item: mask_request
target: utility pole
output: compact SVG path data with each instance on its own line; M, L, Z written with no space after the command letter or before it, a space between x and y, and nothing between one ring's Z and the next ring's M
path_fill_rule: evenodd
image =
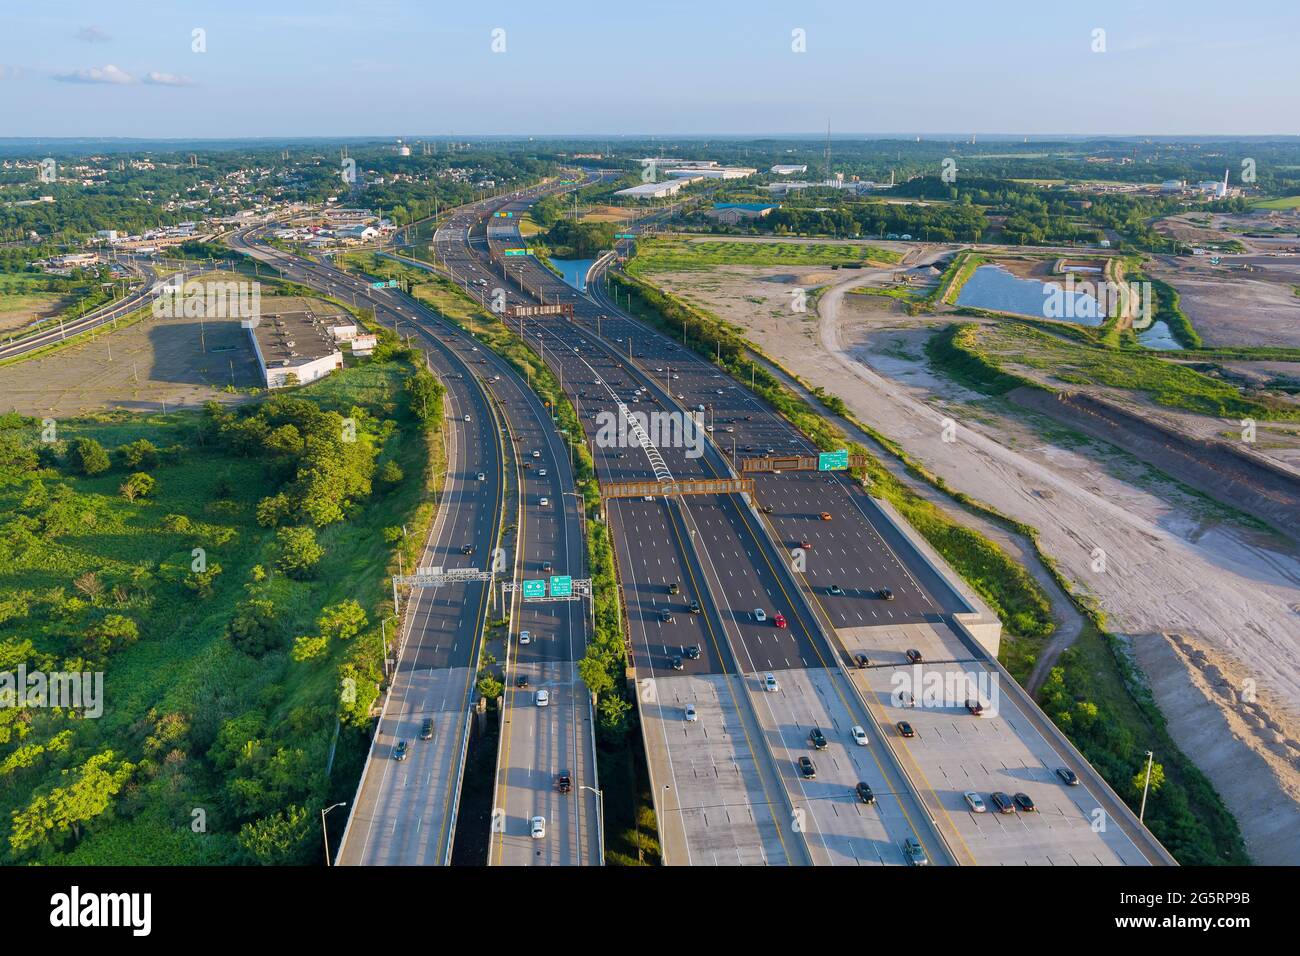
M1146 773L1139 815L1139 823L1143 822L1145 809L1150 783L1153 760L1153 752L1148 750L1146 753L1148 760Z

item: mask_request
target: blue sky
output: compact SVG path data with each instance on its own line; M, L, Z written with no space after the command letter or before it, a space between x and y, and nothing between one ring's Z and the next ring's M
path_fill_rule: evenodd
M723 0L472 2L437 0L189 0L185 2L9 0L0 20L0 136L172 136L183 137L445 134L782 134L823 132L828 119L837 133L1293 134L1300 131L1300 8L1294 1L1091 3L929 0L913 3ZM1105 29L1105 52L1092 52L1094 29ZM193 52L193 30L205 30L206 52ZM792 51L794 30L804 30L806 53ZM504 30L504 53L491 50L495 29Z

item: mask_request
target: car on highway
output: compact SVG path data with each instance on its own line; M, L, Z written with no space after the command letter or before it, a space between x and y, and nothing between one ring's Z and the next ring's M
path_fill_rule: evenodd
M697 722L697 713L694 704L687 704L684 709L684 719L688 722Z
M486 481L486 474L480 471L477 475L477 481Z
M667 591L668 595L677 595L680 591L680 585L676 582L672 582L668 584Z
M909 663L916 664L921 663L923 659L921 652L915 648L906 650L906 656Z
M690 613L697 614L703 613L700 603L697 601L691 601L688 609Z
M667 609L662 609L659 614L659 619L661 623L670 623L673 619L671 611Z
M527 675L521 673L516 677L515 684L516 688L525 688L528 686L529 682Z
M550 573L553 569L552 563L549 561L544 561L542 565L542 571L545 573Z
M858 799L861 803L869 805L875 803L875 798L871 787L866 782L859 782L856 786L855 791Z
M1068 786L1078 786L1080 782L1076 774L1070 769L1062 767L1056 769L1055 774Z
M531 818L530 825L530 831L532 839L543 839L546 834L546 822L545 817L539 815Z
M434 723L432 718L425 718L422 724L420 735L420 740L429 740L433 738L434 734Z
M809 734L809 742L815 750L823 750L827 749L828 743L824 733L817 727L813 727Z
M773 673L765 673L763 680L765 692L777 692L779 689L779 685L776 677Z
M471 417L468 413L463 416L463 421L467 423L471 422Z
M531 634L529 630L521 630L519 633L518 641L520 645L527 645L531 643Z
M905 738L913 738L915 735L914 729L910 723L906 721L900 721L896 724L896 728L901 736Z
M539 506L544 508L549 506L549 498L545 496L541 496L538 502Z
M1016 805L1013 799L1009 795L1004 792L997 791L990 794L990 798L996 809L1003 814L1014 814L1016 811Z
M812 760L806 756L801 756L798 760L798 766L801 776L806 779L816 779L816 769Z
M854 725L850 731L852 737L855 743L860 746L867 746L869 742L865 729L859 725Z
M837 584L833 584L828 588L828 593L832 595L841 596L845 594L844 590Z
M854 661L858 669L864 669L869 666L870 662L868 655L861 653L855 655Z
M570 792L572 788L572 780L569 770L565 769L560 771L557 777L557 788L559 792L564 793Z
M977 699L968 699L965 704L967 711L974 716L981 716L983 712L983 706Z
M684 662L682 657L678 656L671 658L670 664L671 668L678 671L684 670Z
M832 521L832 515L828 512L822 511L819 516L821 521Z
M774 615L773 622L776 628L781 629L787 628L788 624L786 619L781 612L778 612Z
M1036 812L1037 808L1033 800L1027 793L1022 792L1018 792L1013 795L1014 803L1017 809L1024 812Z
M963 798L970 810L975 813L985 813L987 809L983 800L978 793L972 791L968 791L963 794Z
M910 866L929 866L929 861L924 850L919 841L914 838L908 838L904 841L903 848L904 856Z
M393 752L393 757L398 763L407 759L409 749L407 741L401 739L397 744Z
M539 450L533 450L531 453L531 457L534 459L541 459L541 454Z
M765 514L770 515L774 513L774 509L769 505L764 505L759 508L761 513Z
M699 660L701 656L701 648L697 645L692 645L686 649L686 657L691 660Z
M754 620L758 623L763 623L768 619L765 610L761 607L755 609L753 613Z
M543 689L539 689L535 695L535 700L536 706L541 707L549 706L549 693Z
M878 597L883 600L888 601L894 600L894 595L891 588L884 587L878 590Z
M464 555L473 555L475 550L475 546L471 544L467 544L462 546L461 553Z

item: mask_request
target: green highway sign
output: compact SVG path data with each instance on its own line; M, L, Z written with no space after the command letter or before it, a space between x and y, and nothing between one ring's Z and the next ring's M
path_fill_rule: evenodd
M523 588L523 594L524 598L538 598L545 597L546 593L546 581L542 579L526 579L522 582Z
M529 250L526 248L508 248L502 251L505 256L525 256L529 254Z
M550 593L552 597L568 597L572 596L572 580L571 576L563 575L555 575L550 578Z
M509 218L513 218L513 211L496 211L493 215L497 217Z
M615 238L618 239L634 239L636 235L629 233L616 233Z
M371 287L375 289L392 288L400 287L397 279L392 279L391 280L372 282Z
M818 460L818 471L842 470L849 468L849 458L847 448L833 452L827 452L819 453Z

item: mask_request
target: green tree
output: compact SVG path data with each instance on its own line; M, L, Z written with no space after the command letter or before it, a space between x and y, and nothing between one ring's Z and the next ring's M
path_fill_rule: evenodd
M1163 765L1157 762L1152 762L1149 792L1152 796L1157 793L1165 783L1165 776ZM1140 797L1146 784L1146 778L1147 770L1144 764L1139 772L1132 777L1131 785L1135 794Z
M323 609L318 619L318 628L322 636L341 640L350 639L364 630L368 623L366 614L357 600L348 599Z
M86 824L107 811L118 793L129 779L135 767L124 761L114 768L115 752L108 750L93 756L76 769L63 772L69 782L52 790L49 794L34 797L24 809L14 812L12 829L9 838L11 848L17 854L24 854L69 836L75 841L81 839Z
M237 841L252 863L262 865L302 865L310 862L312 851L316 844L314 830L314 815L302 806L290 805L283 810L242 825Z
M118 447L116 454L121 464L128 469L150 471L157 467L159 459L158 450L152 442L142 438Z
M139 498L146 497L152 493L156 485L156 479L144 472L135 472L121 485L120 492L127 500L133 502Z
M73 441L68 452L68 461L73 469L85 475L92 476L108 470L110 466L109 458L105 450L100 443L90 438L79 437Z
M87 628L82 639L82 650L87 657L96 659L103 658L113 651L132 645L138 640L139 632L137 623L131 618L117 614L109 614L101 621Z
M324 548L318 544L314 530L309 527L281 528L277 533L277 540L280 551L278 565L288 577L298 580L306 580L312 577L319 562L324 553Z
M280 622L274 605L270 600L254 599L239 604L234 618L227 624L226 633L227 638L235 648L253 657L260 657L279 645L282 636Z

